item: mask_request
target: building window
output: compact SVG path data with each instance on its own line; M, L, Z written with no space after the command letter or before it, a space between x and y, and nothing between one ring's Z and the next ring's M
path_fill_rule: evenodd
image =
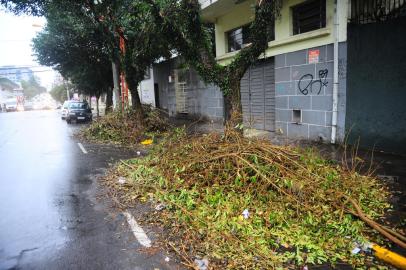
M228 52L232 52L237 51L244 47L244 45L248 44L252 42L250 32L250 24L237 28L226 32L227 41L228 45ZM274 24L271 24L268 30L268 41L274 40Z
M326 27L326 0L313 0L311 1L307 1L301 4L292 7L293 27L293 35L304 33Z
M249 37L248 39L249 33L249 29L247 26L243 26L243 27L231 30L226 33L228 45L228 52L231 52L240 50L243 46L245 44L249 43Z

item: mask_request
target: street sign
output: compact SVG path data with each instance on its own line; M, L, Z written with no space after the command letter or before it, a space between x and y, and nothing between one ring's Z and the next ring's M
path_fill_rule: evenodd
M320 50L318 49L314 50L309 50L308 53L308 62L309 64L314 63L318 63L319 61Z

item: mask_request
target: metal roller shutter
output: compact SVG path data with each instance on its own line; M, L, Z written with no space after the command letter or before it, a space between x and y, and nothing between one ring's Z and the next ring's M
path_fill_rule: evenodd
M243 113L244 125L247 127L261 130L274 131L275 129L275 94L274 71L274 58L267 58L269 59L259 61L248 69L241 81L241 98Z

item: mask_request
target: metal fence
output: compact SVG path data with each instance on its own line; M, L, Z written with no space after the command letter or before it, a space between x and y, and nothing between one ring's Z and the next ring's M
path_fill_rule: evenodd
M406 16L406 0L351 0L351 13L350 22L357 24L364 24L385 21L403 16Z

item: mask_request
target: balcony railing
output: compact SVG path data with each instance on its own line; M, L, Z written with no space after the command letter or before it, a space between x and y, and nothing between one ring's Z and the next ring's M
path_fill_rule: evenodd
M375 22L384 21L396 18L403 16L406 16L406 0L351 0L351 17L350 19L352 23L361 24L373 23Z

